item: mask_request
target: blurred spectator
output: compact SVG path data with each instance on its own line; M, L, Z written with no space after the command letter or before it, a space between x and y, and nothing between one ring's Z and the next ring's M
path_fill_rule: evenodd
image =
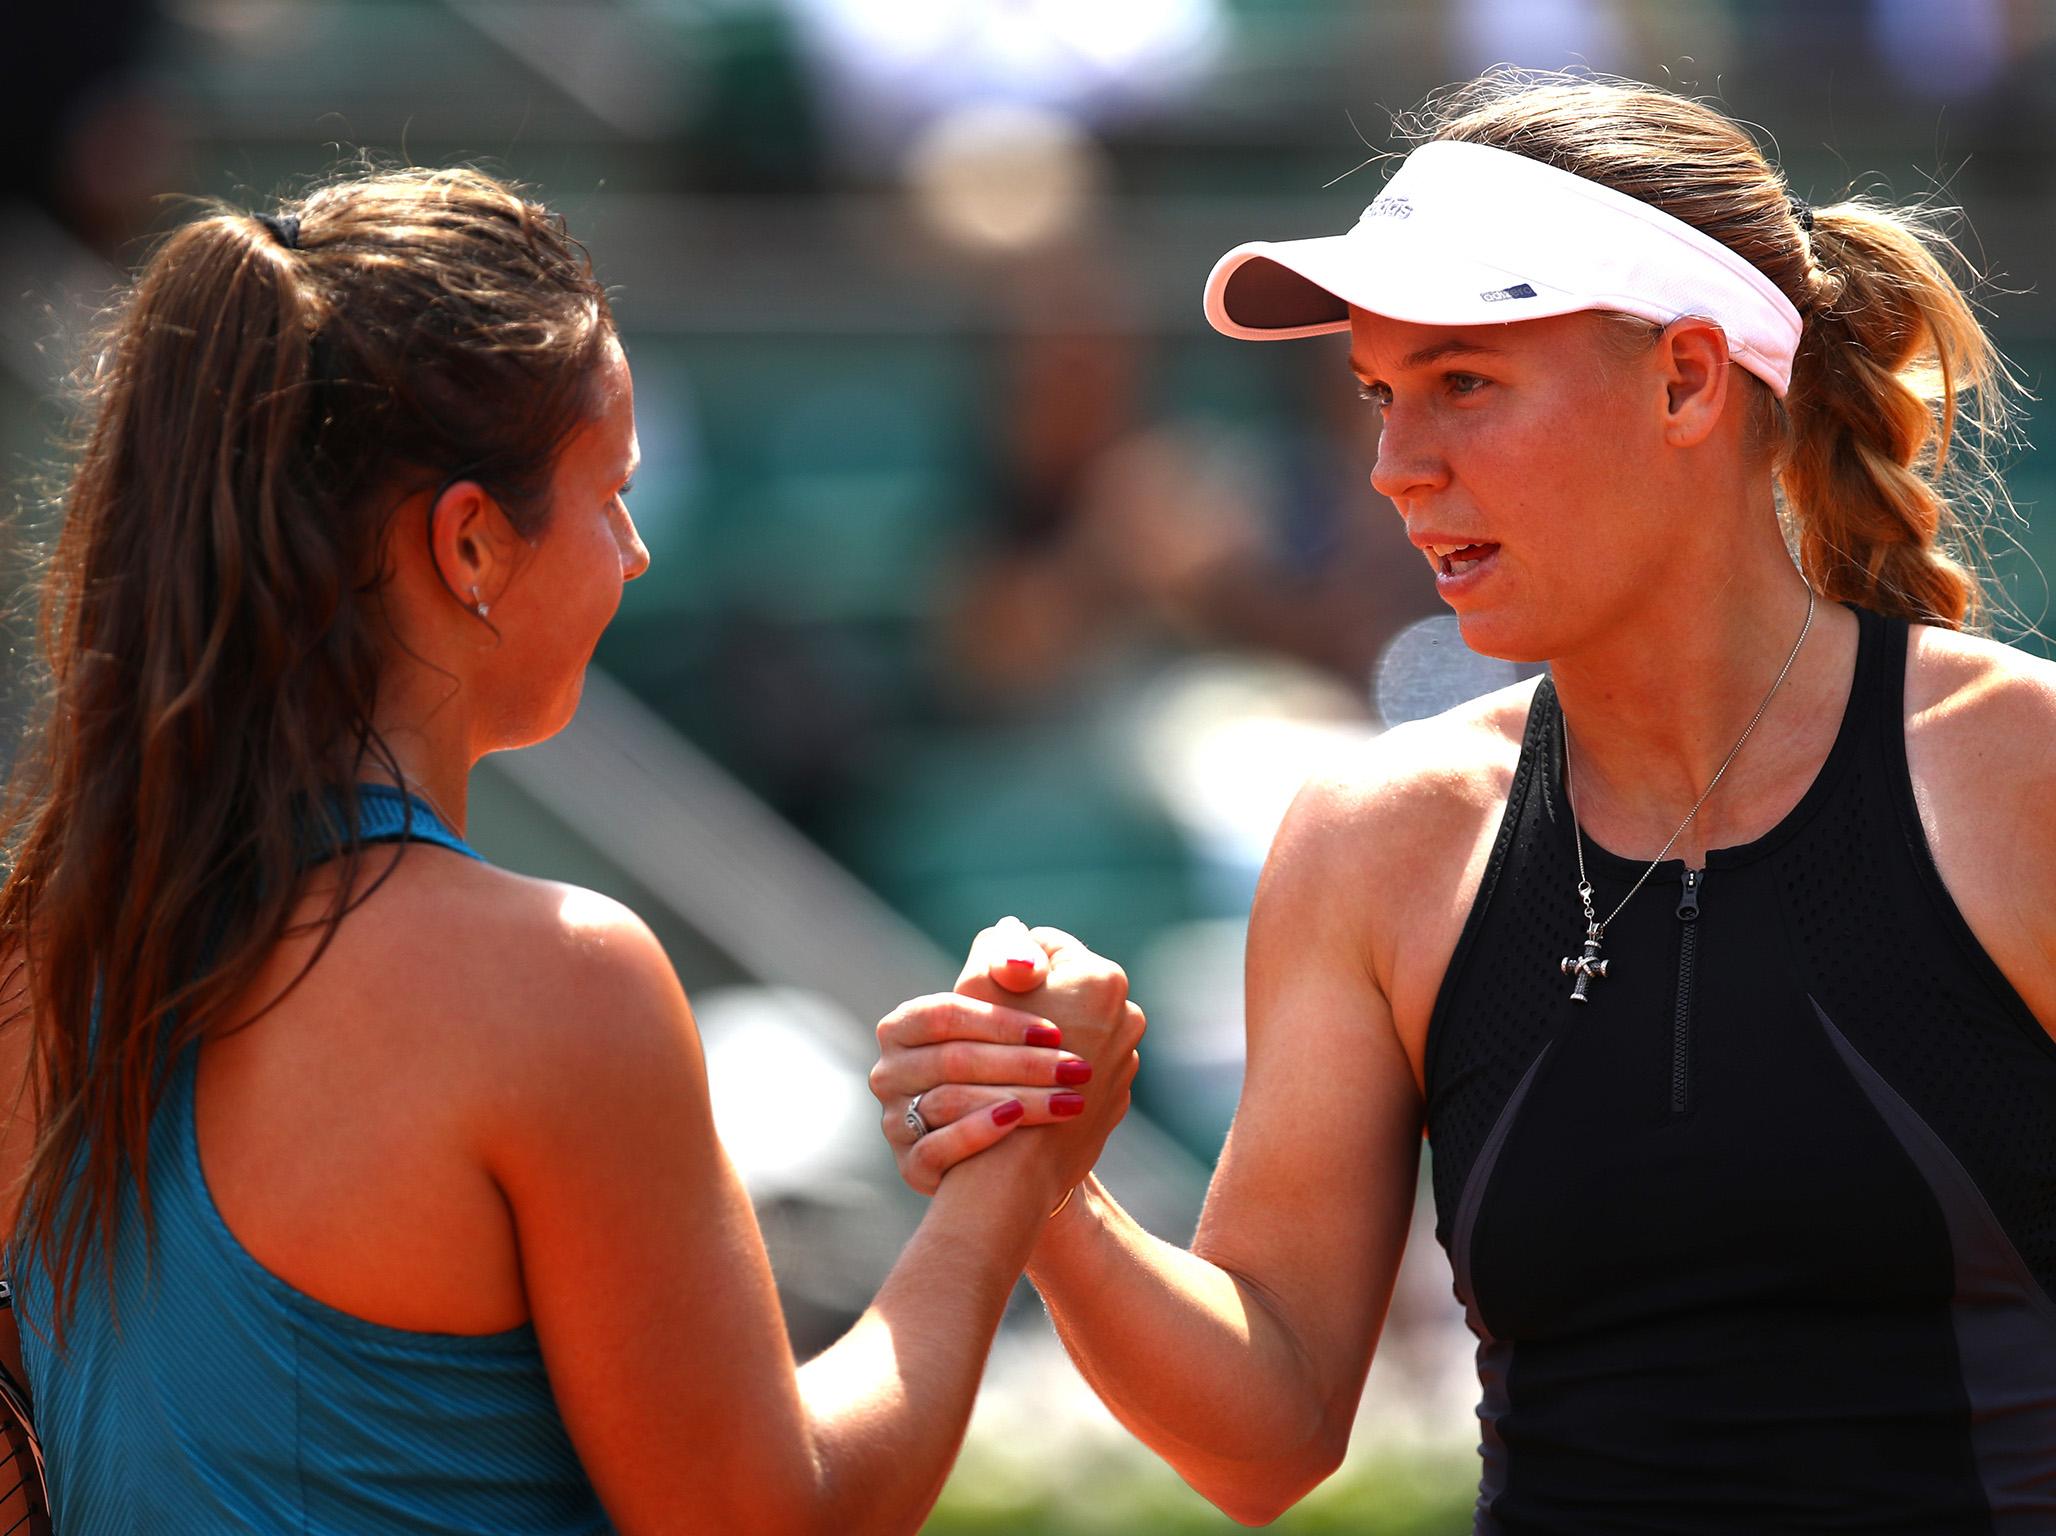
M1093 123L1123 117L1176 99L1202 79L1226 41L1227 20L1222 0L1125 0L1113 6L1088 0L833 0L790 0L846 132L844 144L858 162L887 160L926 120L956 106L1001 102L1055 109Z
M1997 15L2002 56L1981 90L1964 101L1965 130L1960 143L1966 176L1980 188L2017 198L2047 199L2056 192L2056 99L2056 8L2041 0L2009 0ZM2045 252L2048 215L2044 209L2035 224L2035 245ZM2036 259L2030 252L2021 252L2023 262Z
M1874 43L1902 86L1918 96L1943 100L1970 98L1991 89L2005 68L2011 51L2005 0L1953 0L1940 7L1928 0L1871 0L1871 24Z
M1607 0L1459 0L1451 14L1453 78L1473 75L1496 64L1511 64L1526 68L1551 69L1623 58L1626 41L1620 6Z
M170 111L148 68L163 23L155 0L82 0L66 5L25 4L9 8L7 41L0 57L0 205L17 198L40 207L96 251L109 255L150 222L152 200L181 181L174 164L175 129Z
M1431 581L1388 504L1370 486L1376 415L1357 399L1341 345L1304 348L1298 357L1303 385L1298 415L1268 442L1255 433L1151 411L1146 396L1153 363L1141 334L1116 323L1095 331L1021 332L1008 345L988 548L966 579L950 633L969 689L1010 699L1064 692L1112 649L1130 646L1245 649L1291 656L1332 671L1361 696L1383 643L1409 621L1437 610Z

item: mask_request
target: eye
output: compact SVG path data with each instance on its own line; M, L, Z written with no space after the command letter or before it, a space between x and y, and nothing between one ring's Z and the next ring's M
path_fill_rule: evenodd
M1445 382L1452 393L1461 396L1475 393L1487 385L1488 381L1479 376L1466 373L1450 373L1445 376Z
M628 480L624 481L615 494L617 499L625 501L633 492L635 488L635 480L632 475Z
M1381 384L1374 385L1360 382L1358 386L1358 395L1361 400L1383 408L1391 404L1391 394L1389 388Z

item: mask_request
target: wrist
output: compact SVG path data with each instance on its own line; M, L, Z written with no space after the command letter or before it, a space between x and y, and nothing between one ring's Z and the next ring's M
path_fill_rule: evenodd
M1060 1188L1052 1192L1051 1181L1036 1170L997 1156L998 1148L969 1158L944 1174L933 1200L938 1208L953 1212L952 1220L980 1221L1008 1230L1026 1230L1042 1223L1063 1194Z
M1094 1173L1088 1173L1057 1204L1040 1224L1036 1234L1036 1245L1030 1256L1031 1270L1039 1260L1056 1257L1087 1236L1100 1224L1112 1200Z

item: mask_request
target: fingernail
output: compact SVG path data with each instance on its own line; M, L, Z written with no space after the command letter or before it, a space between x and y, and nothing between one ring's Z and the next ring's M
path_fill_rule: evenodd
M1081 1114L1085 1106L1084 1095L1068 1092L1060 1092L1051 1095L1048 1101L1048 1109L1052 1118L1070 1118Z
M1025 1034L1025 1044L1037 1047L1060 1047L1062 1042L1062 1033L1059 1027L1045 1023L1029 1026Z
M1030 974L1034 971L1036 962L1031 958L1015 956L1006 957L1005 963L1009 971L1019 976Z
M1058 1064L1055 1073L1056 1080L1059 1084L1074 1086L1088 1082L1092 1076L1092 1068L1090 1063L1083 1060L1068 1060Z
M994 1107L991 1112L991 1117L994 1123L1002 1126L1009 1125L1020 1119L1024 1112L1024 1106L1018 1100L1009 1100ZM1082 1108L1082 1097L1080 1103Z

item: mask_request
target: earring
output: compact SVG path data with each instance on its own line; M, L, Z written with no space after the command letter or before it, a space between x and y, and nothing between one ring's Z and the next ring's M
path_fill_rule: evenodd
M475 611L481 619L485 619L489 612L489 605L480 600L479 588L474 584L471 588L471 594L474 600L473 605Z

